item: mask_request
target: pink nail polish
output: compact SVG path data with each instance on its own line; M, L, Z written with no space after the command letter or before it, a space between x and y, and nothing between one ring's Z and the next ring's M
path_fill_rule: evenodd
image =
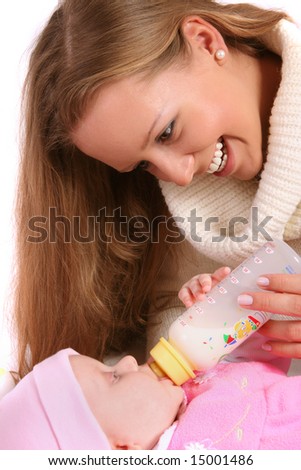
M268 278L264 277L259 277L257 280L257 284L260 286L268 286L270 282Z
M243 294L244 295L239 295L237 300L239 305L252 305L253 301L253 297L249 295Z

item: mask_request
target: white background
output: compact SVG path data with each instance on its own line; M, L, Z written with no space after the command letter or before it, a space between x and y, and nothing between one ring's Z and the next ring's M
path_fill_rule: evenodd
M10 301L11 297L11 278L13 267L13 207L18 158L18 135L20 94L28 57L28 52L35 36L39 32L47 18L57 5L57 0L10 0L1 3L0 34L0 62L1 66L0 85L0 140L1 144L0 199L0 330L0 367L13 367L13 350L11 338L8 333L9 329ZM253 0L253 3L268 7L276 7L287 10L301 25L301 13L300 0ZM233 3L239 3L239 0L232 0Z

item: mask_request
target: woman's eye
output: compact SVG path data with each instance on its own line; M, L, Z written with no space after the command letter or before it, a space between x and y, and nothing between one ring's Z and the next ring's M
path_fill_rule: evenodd
M147 170L149 166L149 162L144 160L140 162L139 162L135 169L138 169Z
M159 143L163 143L171 139L171 136L172 138L175 123L174 119L163 132L157 139L157 140Z

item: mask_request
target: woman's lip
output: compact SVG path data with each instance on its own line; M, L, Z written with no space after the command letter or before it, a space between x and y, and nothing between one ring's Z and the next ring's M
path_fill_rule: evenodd
M224 169L223 170L219 172L213 173L214 176L221 177L225 177L232 173L234 166L234 156L232 151L231 146L228 141L224 138L223 137L225 145L227 149L227 162Z

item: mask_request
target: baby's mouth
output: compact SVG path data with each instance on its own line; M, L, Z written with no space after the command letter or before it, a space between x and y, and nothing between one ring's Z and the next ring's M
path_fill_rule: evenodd
M227 149L224 142L223 137L219 138L216 144L214 155L210 164L206 172L210 174L214 173L218 173L222 171L225 167L227 162L228 155L227 154Z

